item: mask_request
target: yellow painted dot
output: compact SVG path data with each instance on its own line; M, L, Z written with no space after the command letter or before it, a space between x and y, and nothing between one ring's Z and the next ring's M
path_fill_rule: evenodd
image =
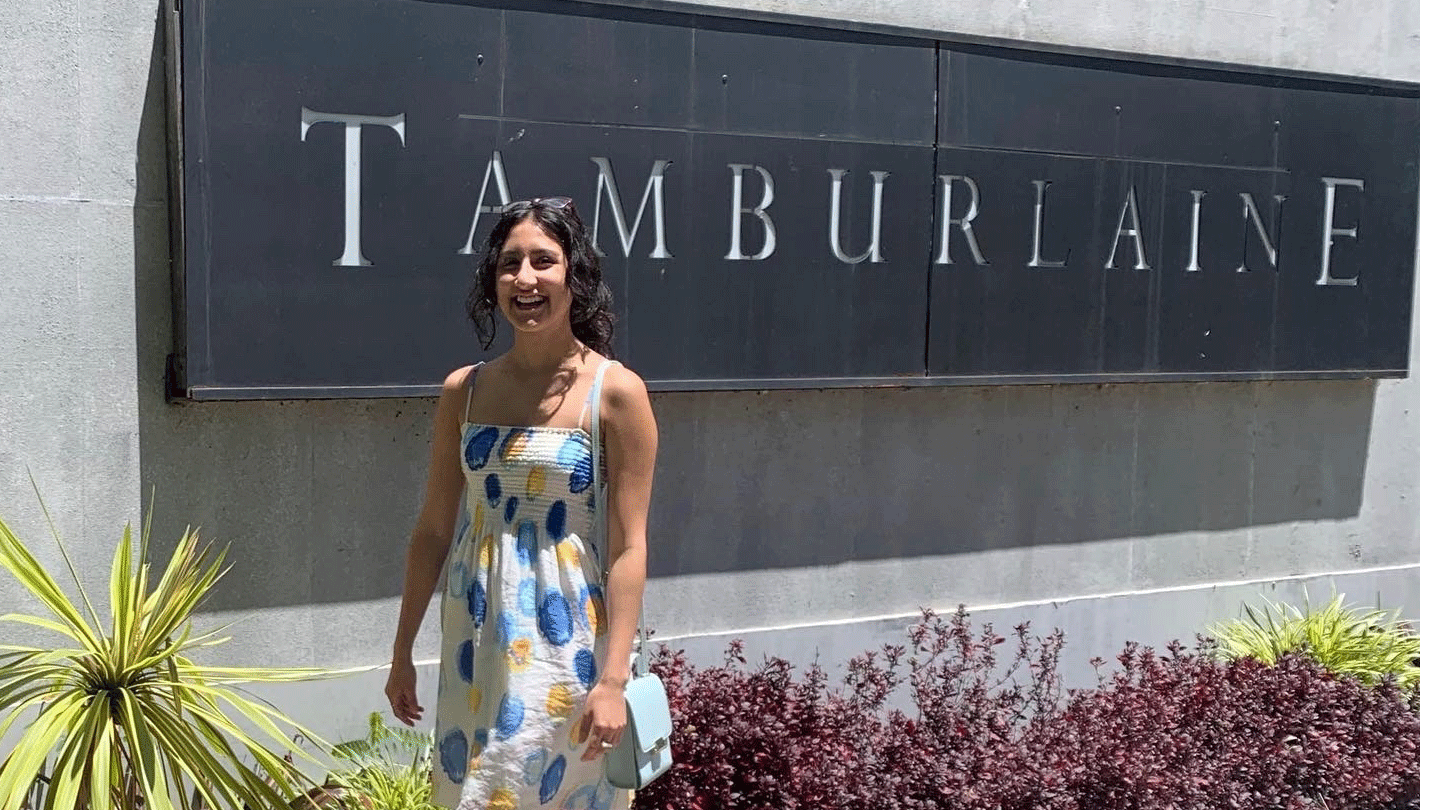
M509 649L509 663L512 671L518 671L528 667L531 661L532 653L531 642L529 638L522 637L514 640Z
M536 466L531 469L527 479L526 492L528 498L533 500L539 497L544 493L546 482L546 468L542 466Z
M560 565L569 568L578 568L580 564L580 556L578 551L572 543L561 543L556 545L556 551L557 559Z
M488 569L491 565L495 550L495 545L493 533L488 533L481 542L479 555L480 567Z
M515 793L507 788L497 788L491 795L490 799L487 806L487 810L517 810L518 806L518 799Z
M572 726L570 732L570 744L572 748L578 748L584 741L580 738L581 721L577 720Z
M512 432L507 438L501 451L501 455L504 460L509 461L513 460L516 456L523 452L528 443L527 431L518 430Z
M562 719L568 717L574 709L575 703L575 697L569 688L563 685L557 684L551 687L547 700L547 710L553 719Z
M586 601L587 615L591 625L595 630L596 637L606 634L608 628L608 624L605 607L597 595L591 594Z
M481 706L483 694L479 686L472 686L469 693L469 701L468 699L469 708L472 713L479 713Z

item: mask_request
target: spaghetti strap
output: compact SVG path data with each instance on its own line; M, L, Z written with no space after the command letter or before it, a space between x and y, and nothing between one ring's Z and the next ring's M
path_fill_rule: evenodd
M469 377L469 382L464 419L465 424L469 422L469 415L473 398L475 383L479 368L484 364L484 360L473 365Z
M586 416L599 407L599 402L602 386L602 382L606 369L618 361L606 360L598 367L590 390L587 395L585 403L582 407L577 427L584 428L586 423ZM592 440L597 437L592 436Z

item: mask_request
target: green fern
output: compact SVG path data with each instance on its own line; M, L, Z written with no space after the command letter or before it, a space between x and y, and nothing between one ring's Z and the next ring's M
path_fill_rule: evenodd
M1259 611L1247 604L1244 609L1246 617L1212 626L1209 632L1216 640L1219 654L1228 660L1250 657L1271 665L1287 653L1303 653L1335 674L1355 677L1367 684L1377 684L1387 676L1393 676L1400 685L1409 689L1418 688L1420 640L1408 623L1399 620L1399 610L1359 609L1345 604L1343 594L1336 595L1322 609L1313 609L1306 591L1304 608L1299 608L1265 599L1265 606Z

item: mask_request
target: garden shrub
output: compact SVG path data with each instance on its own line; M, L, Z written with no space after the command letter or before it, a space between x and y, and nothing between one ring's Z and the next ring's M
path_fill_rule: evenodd
M1107 673L1091 689L1063 690L1056 674L1063 638L1058 632L1040 638L1022 624L1007 639L985 624L977 630L963 608L948 618L926 611L908 633L907 642L854 658L837 686L815 665L802 670L775 658L750 666L737 640L720 666L699 669L680 652L662 646L652 668L665 680L675 716L674 769L637 795L635 810L1135 810L1185 810L1189 808L1379 810L1418 807L1418 695L1387 679L1374 686L1327 670L1301 654L1284 655L1269 665L1254 659L1221 660L1207 641L1192 651L1173 643L1164 653L1128 644Z

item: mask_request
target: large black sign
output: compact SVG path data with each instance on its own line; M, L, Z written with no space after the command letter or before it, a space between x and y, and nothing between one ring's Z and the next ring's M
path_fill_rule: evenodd
M447 369L481 357L462 308L482 243L503 202L542 195L572 196L593 230L620 307L616 351L657 389L1402 375L1407 368L1414 269L1418 165L1418 90L1125 62L571 3L424 2L420 0L187 0L183 7L183 332L175 365L177 394L198 399L387 396L433 392Z

